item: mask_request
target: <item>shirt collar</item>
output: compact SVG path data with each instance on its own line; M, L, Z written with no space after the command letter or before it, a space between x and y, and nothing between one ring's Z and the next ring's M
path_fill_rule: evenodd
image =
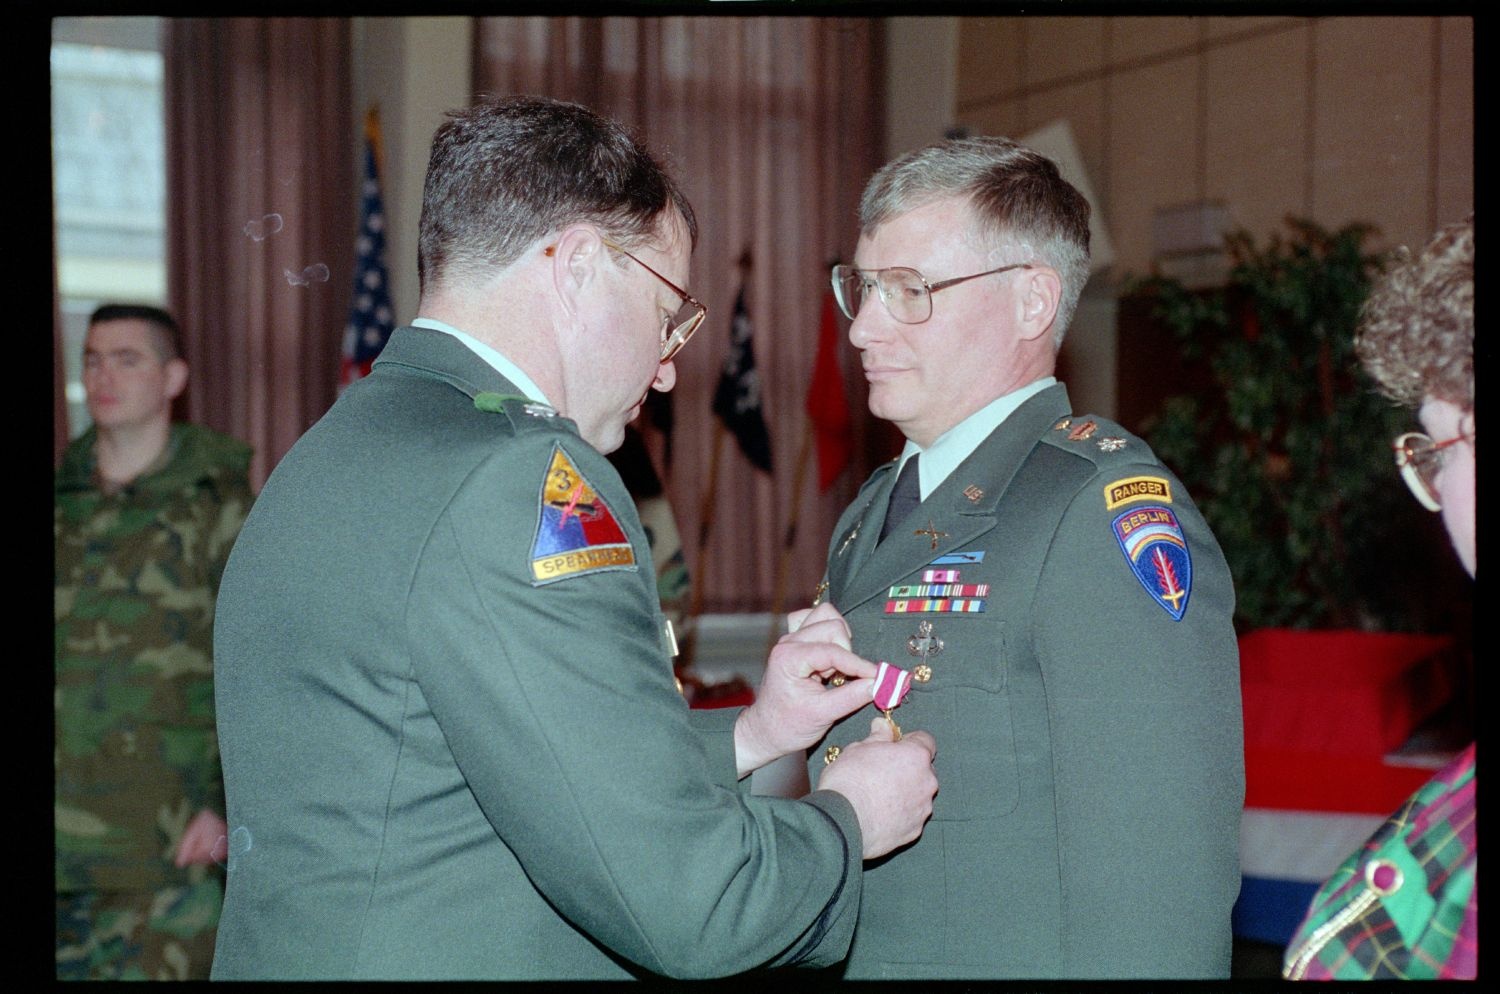
M425 328L445 333L457 339L503 376L517 386L531 400L553 406L533 380L516 365L496 349L457 328L435 319L418 316L410 322L411 326Z
M923 501L1012 413L1029 398L1057 382L1055 377L1047 376L1000 397L978 410L939 437L925 449L907 439L896 468L898 473L909 458L919 453L922 457L918 465L920 496Z

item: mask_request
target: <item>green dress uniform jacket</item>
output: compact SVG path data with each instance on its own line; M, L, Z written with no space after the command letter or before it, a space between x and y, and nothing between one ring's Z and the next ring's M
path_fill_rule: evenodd
M1220 549L1182 487L1141 441L1105 419L1073 417L1065 389L1058 384L1025 401L877 547L894 476L893 463L877 470L835 528L829 551L826 594L851 625L855 653L913 671L912 690L891 716L903 728L928 730L938 742L935 811L919 841L866 868L863 904L845 976L960 978L1228 977L1232 907L1238 891L1238 833L1244 790L1240 696L1231 580ZM824 743L841 746L867 734L873 709L863 709L834 727ZM1143 534L1155 538L1134 548L1143 577L1124 551ZM924 585L927 570L958 570L957 578L940 574ZM823 764L823 747L811 753L814 771Z
M705 715L713 734L700 729L674 686L646 539L618 474L566 419L533 402L450 335L405 327L395 333L378 361L286 455L267 483L225 570L216 629L219 719L231 832L227 887L214 978L623 978L645 972L681 976L728 974L765 964L837 962L846 953L859 900L862 840L852 806L838 793L816 792L803 801L753 796L735 781L731 715ZM557 554L557 540L579 524L621 537Z

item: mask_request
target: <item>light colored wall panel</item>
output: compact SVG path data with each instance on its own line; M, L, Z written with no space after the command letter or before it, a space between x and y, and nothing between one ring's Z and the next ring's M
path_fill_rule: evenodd
M956 56L958 45L958 26L955 18L892 18L886 23L887 73L886 160L941 139L955 117Z
M1306 20L1306 18L1257 16L1239 16L1227 17L1222 16L1205 18L1208 40L1215 41L1262 32L1273 27L1283 27L1290 28Z
M1105 86L1101 77L1086 82L1047 90L1034 96L1027 101L1025 131L1032 131L1061 118L1069 122L1090 185L1101 202L1101 210L1108 204L1107 175Z
M1024 19L1025 41L1024 84L1031 86L1102 69L1104 49L1104 19L1089 17L1037 17Z
M1430 22L1423 18L1325 18L1315 24L1315 121L1312 201L1314 216L1323 226L1335 228L1354 221L1372 221L1383 229L1370 245L1379 248L1426 236L1428 229L1433 55Z
M1141 59L1189 49L1198 43L1203 19L1192 17L1169 17L1113 17L1106 20L1108 35L1108 60L1111 65L1119 65Z
M1022 20L1018 18L965 18L958 21L957 87L955 95L960 106L987 101L1015 91L1021 86L1022 76L1021 70Z
M1434 229L1442 224L1461 219L1474 208L1474 130L1473 19L1451 17L1440 19L1440 57L1438 83L1438 150L1436 202L1436 216L1429 225Z
M1117 256L1111 275L1117 280L1127 273L1143 275L1149 271L1151 260L1151 218L1156 207L1200 199L1196 172L1199 150L1196 58L1182 58L1160 65L1118 74L1112 82L1107 106L1110 117L1109 220Z
M1025 132L1022 116L1022 106L1019 100L1014 99L993 102L973 109L964 113L959 122L970 130L970 134L983 135L998 135L1008 137L1017 137Z
M365 107L371 102L380 104L384 159L381 181L386 217L387 256L392 304L399 325L418 315L419 290L416 257L422 192L432 137L448 110L471 104L471 17L431 17L427 18L361 18L354 31L357 47L354 120L361 131Z
M1307 209L1308 189L1306 164L1308 100L1307 31L1301 30L1258 36L1236 44L1210 48L1206 53L1205 196L1225 201L1233 224L1261 238L1280 228L1286 214L1304 215Z

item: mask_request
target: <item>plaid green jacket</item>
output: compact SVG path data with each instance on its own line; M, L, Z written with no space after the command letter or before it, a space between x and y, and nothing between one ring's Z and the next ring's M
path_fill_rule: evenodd
M1290 979L1474 979L1477 971L1477 918L1476 755L1473 743L1457 758L1429 781L1333 874L1316 895L1285 956L1282 975Z

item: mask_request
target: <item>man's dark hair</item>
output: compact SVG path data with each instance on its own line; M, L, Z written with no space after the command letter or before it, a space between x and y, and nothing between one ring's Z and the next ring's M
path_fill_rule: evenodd
M686 197L658 161L618 124L576 103L524 96L486 101L468 109L450 112L434 135L423 194L418 255L419 283L423 293L432 285L462 281L510 264L530 245L548 233L578 222L592 222L628 249L659 234L663 212L675 206L696 244L696 219Z
M92 314L89 321L90 326L116 320L141 320L147 322L151 329L152 344L161 362L165 363L183 356L180 328L170 314L163 309L147 305L110 303L99 306Z

